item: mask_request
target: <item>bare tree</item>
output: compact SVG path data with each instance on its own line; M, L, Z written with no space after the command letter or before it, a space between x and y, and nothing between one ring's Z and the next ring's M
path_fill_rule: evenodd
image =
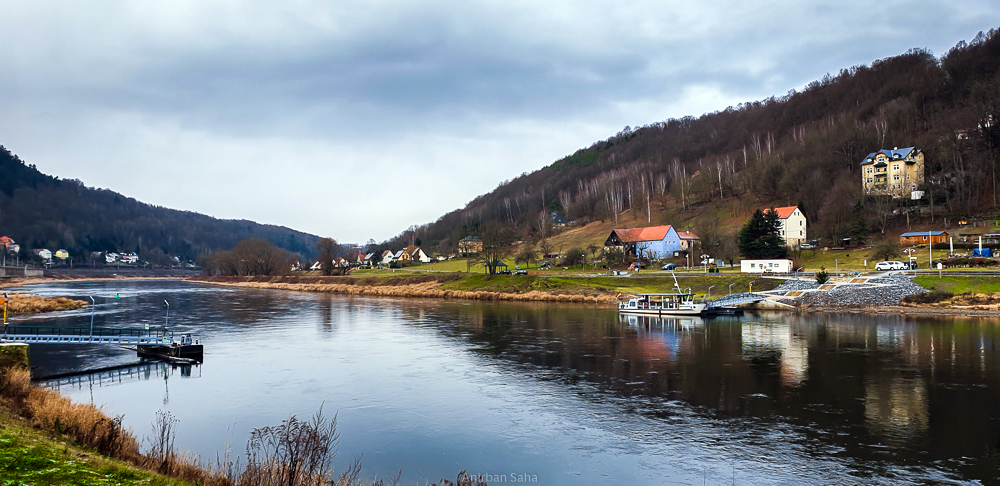
M514 239L512 230L507 226L491 222L483 226L480 233L480 238L483 244L483 249L480 254L487 272L491 275L496 274L498 267L504 258L510 255Z
M320 263L322 274L328 276L332 274L334 267L334 251L338 244L333 238L322 238L317 243L316 247L319 252L318 261Z

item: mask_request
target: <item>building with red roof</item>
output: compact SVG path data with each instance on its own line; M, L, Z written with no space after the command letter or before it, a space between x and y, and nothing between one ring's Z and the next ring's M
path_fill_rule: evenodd
M803 243L807 242L807 222L804 213L796 206L790 206L786 207L773 208L777 214L781 224L779 234L784 240L787 247L798 247ZM763 210L768 211L771 207Z
M684 255L693 248L693 244L698 240L697 236L690 232L678 232L670 225L623 229L614 229L606 240L604 248L620 248L627 254L637 257L654 258L662 258L680 256Z

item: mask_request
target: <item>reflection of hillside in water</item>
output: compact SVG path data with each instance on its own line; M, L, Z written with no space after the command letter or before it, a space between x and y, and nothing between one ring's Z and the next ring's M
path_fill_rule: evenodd
M625 398L638 411L660 417L659 403L676 398L719 417L755 417L803 426L807 436L818 441L802 445L825 455L832 443L848 457L885 459L886 445L893 451L891 460L907 463L923 463L928 457L955 458L955 450L974 460L963 465L991 478L998 464L995 442L1000 433L1000 379L1000 352L996 347L998 329L990 322L841 314L780 314L704 320L693 318L620 317L611 309L533 304L474 305L439 302L404 311L405 315L477 346L479 352L518 366L519 371L551 381L553 372L570 387L580 380L595 384L600 393Z

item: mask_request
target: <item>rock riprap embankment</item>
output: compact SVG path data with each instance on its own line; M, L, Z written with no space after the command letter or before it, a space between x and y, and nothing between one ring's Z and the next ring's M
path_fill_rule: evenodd
M927 290L912 282L911 278L903 275L897 275L868 279L866 283L839 285L835 288L827 291L807 292L794 299L794 304L805 306L838 307L859 308L892 306L899 305L902 299L910 295L928 292Z

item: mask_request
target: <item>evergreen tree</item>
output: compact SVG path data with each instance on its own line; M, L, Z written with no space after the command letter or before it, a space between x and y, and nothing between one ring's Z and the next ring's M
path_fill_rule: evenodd
M738 236L740 253L744 258L757 259L781 258L787 256L787 248L780 234L780 221L776 212L773 208L767 211L756 210L750 220L745 223Z

